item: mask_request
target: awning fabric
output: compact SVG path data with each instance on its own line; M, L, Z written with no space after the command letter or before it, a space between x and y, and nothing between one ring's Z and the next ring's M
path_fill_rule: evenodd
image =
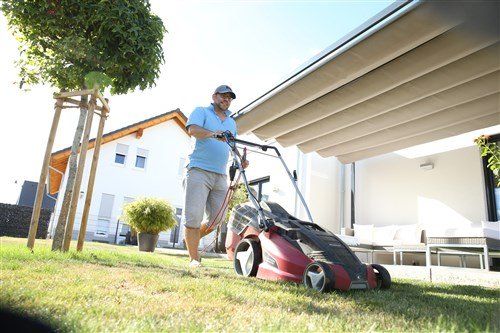
M332 49L329 55L292 79L285 82L240 111L235 117L240 133L252 132L262 140L275 139L285 147L295 145L303 152L317 151L323 157L336 156L343 164L474 130L500 124L500 2L494 1L458 2L452 1L408 3L377 22L347 43Z

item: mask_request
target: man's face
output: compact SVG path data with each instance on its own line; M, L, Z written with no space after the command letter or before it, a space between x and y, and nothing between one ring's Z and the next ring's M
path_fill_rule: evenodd
M231 94L229 93L225 93L219 94L221 93L216 93L212 96L214 104L223 111L226 111L229 107L232 101Z

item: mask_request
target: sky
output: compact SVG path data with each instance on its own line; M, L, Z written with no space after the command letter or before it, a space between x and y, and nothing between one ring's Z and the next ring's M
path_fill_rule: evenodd
M287 78L302 64L389 5L391 1L174 1L152 0L152 12L161 17L168 32L164 37L163 46L165 59L157 85L153 88L124 95L109 96L111 112L106 124L105 133L177 108L187 115L197 106L209 105L213 90L220 84L230 85L237 95L230 109L235 112ZM57 89L46 85L30 87L28 91L20 90L16 83L19 79L15 62L18 57L17 43L8 29L5 17L0 12L0 74L1 122L0 139L3 144L3 157L0 164L0 203L16 203L24 179L38 181L41 166L52 119L54 101L51 96ZM68 109L62 113L54 146L54 151L71 145L78 118L78 110Z
M107 96L110 100L111 112L105 127L105 133L171 110L178 108L188 116L195 107L209 105L214 88L222 84L231 85L237 96L230 107L234 113L289 77L303 64L388 6L393 1L262 1L229 1L151 0L152 11L161 17L168 32L164 36L163 47L165 58L160 77L153 88L124 95ZM54 102L52 95L57 89L46 85L35 86L21 91L16 83L19 79L15 62L19 55L16 41L8 29L6 19L0 11L0 119L2 126L0 133L3 156L0 161L0 202L16 203L24 180L38 181L42 161L53 115ZM408 158L414 158L472 145L473 138L481 134L496 133L500 131L500 125L486 130L481 130L395 152ZM78 109L67 109L62 113L53 151L70 146L78 119ZM95 123L92 135L98 130Z

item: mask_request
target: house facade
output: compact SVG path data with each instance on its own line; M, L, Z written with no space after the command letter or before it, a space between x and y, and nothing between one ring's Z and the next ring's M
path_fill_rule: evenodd
M190 148L190 138L185 129L186 117L178 110L174 110L104 135L99 160L86 232L86 240L111 243L123 243L130 228L122 218L123 205L141 197L157 197L167 200L175 209L179 221L182 214L184 196L182 183L187 154ZM57 172L51 172L51 191L58 189L58 193L64 193L67 179L67 164L69 147L53 154L51 165L64 173L64 178L59 178ZM78 238L86 192L86 188L93 152L92 142L86 160L73 233L73 239ZM183 247L183 229L178 225L174 229L160 233L158 247ZM62 200L58 199L49 232L52 237L61 209ZM206 240L201 246L210 241Z

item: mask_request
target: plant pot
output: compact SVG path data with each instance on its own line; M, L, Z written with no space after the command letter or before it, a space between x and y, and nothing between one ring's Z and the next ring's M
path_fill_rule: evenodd
M159 236L158 234L152 234L139 232L138 235L139 251L152 252L154 252Z

